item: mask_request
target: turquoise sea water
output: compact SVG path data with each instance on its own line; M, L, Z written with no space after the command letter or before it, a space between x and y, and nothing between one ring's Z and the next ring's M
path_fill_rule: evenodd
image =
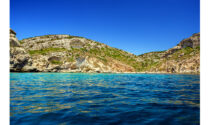
M195 125L199 124L200 116L200 96L199 98L200 79L199 75L145 74L98 74L66 73L10 73L10 121L11 125L119 125L117 124L127 125Z

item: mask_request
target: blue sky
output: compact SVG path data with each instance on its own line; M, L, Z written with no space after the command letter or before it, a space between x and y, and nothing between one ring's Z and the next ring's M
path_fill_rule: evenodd
M51 34L67 34L81 36L104 43L110 46L118 48L136 54L136 55L148 52L155 51L166 50L178 44L181 40L190 36L194 33L200 32L200 21L199 0L10 0L10 27L17 32L17 36L19 40L29 37Z

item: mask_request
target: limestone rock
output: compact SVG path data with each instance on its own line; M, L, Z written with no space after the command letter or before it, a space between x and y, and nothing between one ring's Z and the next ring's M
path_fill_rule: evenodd
M200 33L196 33L194 34L190 37L181 41L178 45L182 47L180 48L184 48L189 47L194 48L200 46Z
M78 72L101 73L123 73L150 72L163 73L161 72L170 73L200 73L200 52L198 49L200 42L200 34L195 34L191 37L182 41L176 46L166 51L146 53L139 56L132 54L116 48L113 48L107 45L88 39L82 37L67 35L51 35L39 36L25 39L21 40L21 45L16 37L16 33L10 29L10 71L19 72Z
M194 34L190 37L181 41L178 45L172 48L165 51L157 52L153 52L144 54L139 56L139 62L141 62L143 71L152 72L171 73L200 73L200 33L195 33L197 34Z
M16 39L16 34L11 28L10 31L10 46L13 47L20 47L20 44L17 38Z
M17 45L11 46L10 53L10 67L11 71L27 72L37 72L35 71L44 72L99 72L97 73L104 72L132 72L136 70L132 67L117 60L106 56L105 54L101 53L103 55L96 55L99 53L95 53L96 50L99 51L106 49L108 50L110 49L118 51L120 50L114 49L104 44L80 37L75 37L68 35L45 35L47 36L42 36L25 39L21 40L22 46ZM16 39L15 32L11 30L11 37ZM110 58L109 62L105 62L106 58ZM125 54L133 56L134 55L124 52ZM17 39L17 43L19 43ZM97 57L102 56L104 57Z

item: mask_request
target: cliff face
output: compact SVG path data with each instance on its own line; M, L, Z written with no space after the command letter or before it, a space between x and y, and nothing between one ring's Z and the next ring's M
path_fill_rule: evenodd
M148 72L153 72L172 73L200 73L200 33L196 33L198 34L194 34L190 37L181 41L178 45L166 51L156 52L147 53L139 56L139 60L144 66L144 67L143 71Z
M81 37L76 36L64 35L48 35L29 38L18 41L16 37L16 33L10 29L10 71L19 72L151 72L174 73L199 73L200 63L200 49L199 51L200 39L199 34L195 34L191 37L182 41L176 46L166 51L158 52L154 52L148 53L138 56L132 54L106 45L92 40Z
M10 71L36 71L36 68L32 66L32 61L30 56L27 52L22 46L21 48L21 45L16 37L16 33L12 30L10 28Z
M136 62L137 56L115 48L110 47L104 44L94 41L81 37L66 35L45 35L47 36L42 36L25 39L20 41L16 40L17 46L10 46L10 70L13 71L25 72L29 71L50 72L135 72L136 70L132 64L136 64L132 62ZM13 35L13 38L16 38L14 33L10 32L11 35Z

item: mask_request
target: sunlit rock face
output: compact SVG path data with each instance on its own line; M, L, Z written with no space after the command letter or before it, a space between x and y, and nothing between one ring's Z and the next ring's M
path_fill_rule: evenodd
M11 71L18 71L29 72L33 71L46 72L101 72L136 72L136 69L128 64L125 59L125 62L121 61L121 58L117 57L120 54L122 54L123 58L127 58L132 59L132 61L137 62L137 56L115 48L110 47L102 43L97 42L81 37L66 35L51 35L39 36L25 39L18 41L16 37L16 33L11 30L11 38L16 40L17 45L12 43L10 54L11 55L10 68Z
M11 28L10 31L10 46L13 47L20 47L20 44L17 38L16 39L16 34Z
M153 72L172 73L200 73L200 33L195 33L197 34L194 34L190 37L181 41L178 45L172 48L165 51L155 52L147 53L139 56L139 61L143 63L141 64L148 64L144 66L144 71L149 72Z
M195 48L199 46L200 46L200 33L196 33L194 34L190 37L181 41L179 44L180 47L181 45L181 48L192 47L190 48Z
M37 71L42 72L96 72L101 73L105 72L109 73L111 72L115 73L126 72L133 73L137 72L160 73L200 73L200 33L194 34L190 37L181 41L178 45L172 48L165 51L157 52L152 52L143 54L139 56L132 54L116 48L113 48L102 43L97 42L86 38L76 36L66 35L50 35L40 36L19 40L16 37L16 33L10 28L10 70L20 72L33 72Z
M22 46L21 48L21 45L16 37L16 33L11 29L10 30L10 71L18 72L22 71L23 72L33 71L37 71L36 67L33 67L32 64L32 60L30 56L27 52Z

